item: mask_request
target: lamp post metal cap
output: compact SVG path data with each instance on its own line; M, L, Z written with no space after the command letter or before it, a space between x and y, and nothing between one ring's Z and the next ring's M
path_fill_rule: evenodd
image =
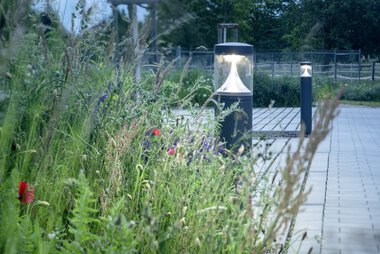
M214 48L215 54L231 54L244 55L248 55L253 54L253 46L249 44L236 42L226 42L228 43L224 43L216 44Z
M312 62L308 61L303 61L305 62L300 62L300 64L301 66L306 65L312 65Z

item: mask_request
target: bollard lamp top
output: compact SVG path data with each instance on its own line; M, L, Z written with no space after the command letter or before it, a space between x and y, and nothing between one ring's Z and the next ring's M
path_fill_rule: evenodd
M312 77L312 63L310 62L301 62L300 65L300 76L303 77Z
M215 56L214 81L216 94L224 95L248 95L252 94L253 50L253 46L248 44L235 42L229 42L227 43L216 44L214 48Z
M241 58L241 56L237 55L224 55L225 61L227 61L231 63L229 74L227 78L223 84L216 92L219 94L223 94L227 95L232 94L251 94L251 91L245 86L240 77L237 70L237 64Z

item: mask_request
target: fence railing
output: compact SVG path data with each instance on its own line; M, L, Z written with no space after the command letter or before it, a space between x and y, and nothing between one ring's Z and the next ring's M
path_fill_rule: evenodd
M335 64L317 64L313 63L313 76L331 78L335 80L380 80L380 63L359 64L355 63L343 64L339 63ZM257 73L261 73L266 74L273 77L288 76L299 76L299 63L256 63L255 69Z
M260 52L255 54L254 64L255 72L265 74L273 77L288 76L299 76L299 63L303 61L311 61L313 64L313 76L331 78L335 80L380 80L380 63L362 63L360 50L352 51L326 51L296 52ZM214 51L188 51L177 48L171 54L167 56L168 61L176 58L176 68L183 68L186 62L190 61L189 69L198 69L207 71L213 73L214 57Z

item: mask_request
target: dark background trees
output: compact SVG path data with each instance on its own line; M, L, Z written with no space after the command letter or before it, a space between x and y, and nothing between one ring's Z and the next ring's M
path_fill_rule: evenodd
M179 45L185 48L194 49L201 45L211 49L216 42L217 38L216 26L220 22L233 22L239 24L239 40L250 43L261 49L278 49L299 50L322 49L361 49L364 55L380 56L380 1L376 0L291 0L284 1L277 0L163 0L158 4L159 30L162 34L160 41L160 45Z
M297 4L293 2L284 17L290 24L290 30L283 37L291 48L297 49L301 48L322 49L361 49L365 55L379 55L380 45L380 1L374 0L332 0L328 1L318 0L304 0Z
M158 24L158 46L181 46L187 49L195 49L201 45L211 50L217 41L217 23L230 22L239 23L239 41L250 43L260 50L305 50L328 49L361 49L364 56L380 56L380 0L159 0L157 4ZM0 42L1 46L10 36L8 31L15 21L19 23L29 15L18 15L23 18L12 18L21 13L11 1L0 0L0 5L3 9L16 8L12 17L5 17L0 11ZM117 29L119 41L130 33L130 14L114 9L121 13L115 18L119 21L113 23L113 29ZM32 0L19 0L26 5L30 5ZM152 6L148 6L148 10L152 10ZM109 4L112 0L107 0Z

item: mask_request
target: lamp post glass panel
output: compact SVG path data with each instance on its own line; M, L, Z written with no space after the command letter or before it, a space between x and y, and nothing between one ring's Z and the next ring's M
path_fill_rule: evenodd
M311 62L302 62L300 65L301 87L300 101L301 103L301 124L303 124L305 129L305 134L308 135L311 133L312 129L312 66Z
M239 110L227 116L221 123L221 128L220 137L222 141L226 142L226 146L236 152L243 147L246 152L251 147L252 141L250 134L252 127L252 99L253 77L253 46L248 44L232 42L215 45L214 78L215 99L223 104L223 109L229 108L237 102ZM219 114L218 107L214 113Z

